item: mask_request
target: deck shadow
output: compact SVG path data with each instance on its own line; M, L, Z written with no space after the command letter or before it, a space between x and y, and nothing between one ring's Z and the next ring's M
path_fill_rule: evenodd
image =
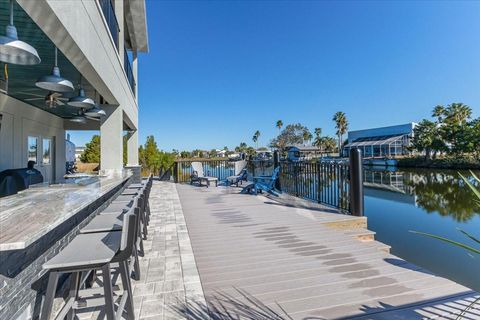
M433 275L435 274L425 269L417 267L409 263L405 263L405 260L400 259L396 258L385 258L384 261L395 266L414 271L424 273L429 275Z
M294 320L277 304L279 312L266 305L243 289L234 288L240 295L240 297L235 297L219 290L214 295L207 298L208 302L208 306L201 302L197 301L179 301L169 308L172 313L180 317L195 320L203 320L207 319L216 320L236 320L240 319L263 320L267 319L276 320Z

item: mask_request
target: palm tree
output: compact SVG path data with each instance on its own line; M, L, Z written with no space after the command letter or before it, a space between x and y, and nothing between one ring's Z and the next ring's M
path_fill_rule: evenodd
M256 145L256 149L258 149L258 140L260 136L260 132L258 129L254 134L252 138L253 141Z
M440 105L436 105L432 112L432 117L438 118L437 119L439 123L442 122L443 118L446 114L446 110L444 106Z
M320 128L316 128L314 129L315 137L313 144L316 147L320 149L320 152L322 152L323 140L321 136L322 132L322 129Z
M303 140L305 144L305 141L311 141L311 140L313 137L309 130L307 129L306 128L303 132Z
M280 131L283 126L283 122L282 120L278 120L276 123L276 126L279 130Z
M453 103L449 105L448 106L446 110L447 112L447 119L451 121L448 121L452 123L455 125L461 125L465 123L471 116L472 114L472 110L469 106L462 103Z
M343 143L343 135L347 133L348 129L348 121L344 112L339 111L339 112L334 113L333 120L336 124L335 128L337 129L336 135L338 136L338 140L339 152L341 152L341 148Z

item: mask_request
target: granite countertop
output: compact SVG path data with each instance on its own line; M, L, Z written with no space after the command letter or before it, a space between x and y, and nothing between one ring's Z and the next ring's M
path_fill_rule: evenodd
M54 185L42 185L25 190L20 193L0 199L0 251L17 250L24 249L50 231L56 228L62 223L125 181L132 175L129 171L121 174L104 177L100 177L83 182Z

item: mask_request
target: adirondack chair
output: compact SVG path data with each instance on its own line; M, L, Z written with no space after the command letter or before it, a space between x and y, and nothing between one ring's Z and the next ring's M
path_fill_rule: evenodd
M190 178L190 184L193 184L194 182L198 182L201 187L203 181L207 182L206 183L206 186L209 187L211 182L215 182L215 186L218 186L218 178L214 177L206 176L203 169L202 163L198 162L192 162L191 164L193 171L193 172Z
M226 178L227 185L231 185L235 183L238 188L239 182L241 185L242 181L247 181L247 172L246 167L247 163L244 159L240 161L236 161L235 164L235 168L234 175Z
M253 183L245 187L242 191L242 193L252 193L257 195L259 191L260 193L264 191L273 195L278 196L278 192L275 189L275 183L279 176L280 167L276 167L273 172L271 176L261 176L253 177Z

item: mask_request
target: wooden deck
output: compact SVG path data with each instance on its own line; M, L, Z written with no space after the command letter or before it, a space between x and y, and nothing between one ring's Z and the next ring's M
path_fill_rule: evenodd
M454 319L476 298L476 293L451 281L434 275L429 272L388 253L389 247L373 240L373 233L366 230L366 218L358 218L333 213L329 210L308 210L282 205L262 196L241 195L236 188L217 187L202 188L185 185L176 185L179 195L204 293L212 319L345 319L349 318L370 319ZM480 306L476 305L464 314L464 319L480 319ZM193 319L206 319L205 312L200 304L197 310L190 312Z

